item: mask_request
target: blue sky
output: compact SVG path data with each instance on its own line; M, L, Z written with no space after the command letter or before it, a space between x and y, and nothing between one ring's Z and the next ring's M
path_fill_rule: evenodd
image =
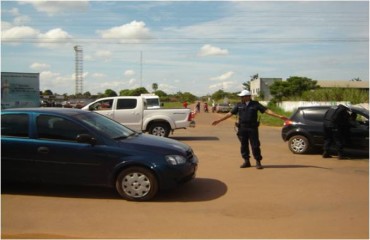
M221 89L230 92L242 91L242 83L248 81L252 75L258 73L260 77L279 77L285 79L291 76L300 76L318 80L350 80L357 77L364 81L369 81L369 1L363 1L198 1L60 1L1 1L2 36L1 49L1 72L40 72L40 87L42 91L49 89L58 94L75 94L75 53L73 47L79 44L83 49L83 92L89 91L92 95L113 88L118 94L120 90L143 87L152 92L152 83L158 83L159 89L169 93L190 92L198 96L209 94Z

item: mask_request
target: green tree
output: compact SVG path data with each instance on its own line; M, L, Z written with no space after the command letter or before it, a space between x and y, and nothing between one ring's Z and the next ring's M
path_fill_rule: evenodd
M160 98L165 97L167 97L167 93L163 92L165 91L159 90L157 90L153 93L156 95L160 97Z
M301 96L304 92L318 88L317 83L317 81L304 77L292 76L294 77L290 77L285 81L275 81L270 87L270 91L271 93L274 97L273 101L281 101L285 99L287 99L291 97L297 97Z
M114 90L110 89L106 89L104 93L104 95L108 97L117 96L117 94Z
M217 100L215 101L222 99L227 95L224 90L221 89L215 92L211 95L211 98Z
M133 90L132 91L132 96L140 96L141 94L150 93L145 89L147 88L142 87L138 87L140 88L137 88Z
M157 83L153 83L152 86L153 91L156 92L158 88L158 84Z
M91 97L91 93L88 91L86 92L82 95L86 98L90 98Z
M54 95L53 94L53 92L52 91L48 89L49 90L45 90L43 94L43 95L48 96Z
M122 90L119 92L120 97L121 96L132 96L132 90L126 89Z
M246 90L250 90L250 81L249 81L242 83L244 89Z

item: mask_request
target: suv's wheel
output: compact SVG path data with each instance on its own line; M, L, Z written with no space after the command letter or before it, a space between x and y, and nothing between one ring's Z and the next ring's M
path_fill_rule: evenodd
M295 135L290 138L288 144L290 151L291 151L296 154L301 154L308 153L310 149L310 145L308 139L305 137L301 135Z
M149 134L156 135L154 136L168 137L170 132L170 128L168 124L162 123L154 123L150 126L149 130Z
M122 171L118 176L116 180L116 189L119 194L124 198L128 200L143 201L151 199L157 194L158 190L158 183L156 178L151 171L141 167L131 167Z

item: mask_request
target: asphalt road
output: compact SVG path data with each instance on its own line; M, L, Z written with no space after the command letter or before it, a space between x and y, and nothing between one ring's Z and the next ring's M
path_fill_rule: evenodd
M197 179L171 191L162 193L151 202L132 202L121 200L113 190L104 188L31 185L2 186L1 205L2 229L2 238L166 238L285 238L304 239L321 238L329 239L348 238L369 238L369 165L368 156L348 160L322 159L319 154L305 155L293 155L280 137L280 128L260 126L264 170L258 170L254 168L240 169L239 166L242 162L239 152L239 144L233 128L233 120L229 119L216 126L211 126L211 122L221 116L214 113L201 113L196 116L197 128L177 131L170 137L191 145L200 161Z

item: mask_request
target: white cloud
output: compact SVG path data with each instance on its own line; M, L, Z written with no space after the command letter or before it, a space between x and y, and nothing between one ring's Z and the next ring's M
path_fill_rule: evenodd
M6 12L13 16L14 16L13 24L14 22L14 24L20 26L18 25L23 25L31 20L30 19L28 16L23 15L20 13L18 8L13 8L7 11L6 10L3 12Z
M95 52L95 56L98 58L102 59L106 62L110 61L112 56L112 52L107 50L99 50Z
M50 65L49 64L34 62L36 63L32 63L30 66L31 69L39 71L47 69L51 68L50 67Z
M15 16L19 16L20 15L19 10L18 8L13 8L7 11L8 12L12 15Z
M19 3L22 4L31 4L37 11L46 13L51 16L52 15L54 15L58 13L62 13L66 11L70 12L71 11L84 10L88 8L88 1L86 0L80 0L78 1L23 1Z
M135 71L131 70L127 70L124 72L124 76L130 77L134 75L135 75Z
M105 30L99 30L97 31L101 36L104 39L115 39L120 40L121 43L130 42L139 42L143 40L151 39L152 38L149 29L145 27L145 23L143 22L133 21L130 23L115 27Z
M178 91L178 87L172 85L161 83L160 83L158 87L158 89L168 93L173 92L174 92ZM150 88L151 90L151 87Z
M2 22L2 33L1 35L2 41L13 43L22 42L22 40L27 39L25 38L30 39L37 38L39 31L27 26L17 26L13 27L10 23Z
M50 71L42 71L44 72L40 72L40 90L43 91L49 89L53 91L53 93L63 94L67 92L74 92L75 87L74 82L75 84L74 79L72 75L63 76L59 73L57 73Z
M38 36L40 41L39 44L40 47L52 48L57 47L56 43L66 43L72 39L72 36L71 36L61 28L56 28L54 29L47 31L49 32L39 34L39 36Z
M230 72L227 72L219 76L211 78L211 80L225 81L226 80L232 77L234 73L233 71L228 71Z
M209 89L213 91L220 90L218 89L223 89L225 91L230 91L231 89L235 89L236 87L236 83L233 81L224 81L224 82L213 84L209 86Z
M106 74L102 73L93 73L92 76L94 78L101 78L106 77Z
M207 56L224 55L228 55L229 53L227 49L223 49L207 44L200 49L198 56Z
M129 85L130 87L138 85L137 84L137 80L133 78L129 80Z

